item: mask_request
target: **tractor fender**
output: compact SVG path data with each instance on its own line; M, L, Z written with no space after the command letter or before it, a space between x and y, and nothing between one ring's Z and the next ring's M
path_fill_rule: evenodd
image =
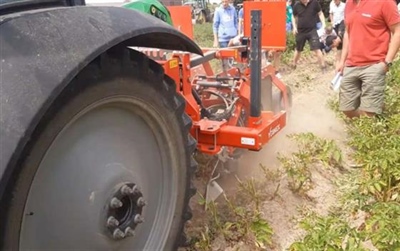
M39 122L45 113L59 94L82 69L97 57L112 47L123 42L127 46L141 46L186 51L202 55L201 49L189 38L171 26L150 15L119 7L81 6L74 6L28 11L6 16L0 16L0 67L1 74L0 85L0 140L1 144L0 159L0 204L7 184L15 167L19 166L19 159Z

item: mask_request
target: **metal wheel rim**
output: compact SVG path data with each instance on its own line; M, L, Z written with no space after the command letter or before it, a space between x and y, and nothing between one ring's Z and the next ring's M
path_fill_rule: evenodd
M161 250L167 240L175 209L177 189L177 174L173 168L168 168L166 163L171 161L169 149L162 147L167 144L170 136L163 126L163 122L155 108L145 104L139 100L120 96L101 100L91 105L77 115L64 128L53 142L41 162L28 195L21 227L20 249L42 249L73 248L102 250L119 249ZM105 227L106 207L117 185L125 182L131 182L139 184L147 204L143 211L145 221L137 227L134 236L116 240ZM147 108L146 118L137 114Z

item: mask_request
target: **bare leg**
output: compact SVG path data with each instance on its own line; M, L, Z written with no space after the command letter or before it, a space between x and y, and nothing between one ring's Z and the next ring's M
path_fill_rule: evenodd
M322 68L325 68L325 62L324 57L321 51L322 50L317 49L319 50L314 50L314 54L315 53Z
M361 110L354 110L350 111L345 111L343 112L347 117L351 119L353 118L357 118L362 116L366 116L371 117L375 116L375 113L363 111Z
M372 112L368 112L360 110L359 111L360 116L365 116L372 117L376 115L376 114Z
M296 67L299 59L300 59L301 53L300 51L296 50L295 51L293 61L293 66Z
M359 110L354 110L350 111L345 111L343 112L347 117L351 119L357 117L361 116L360 115L358 111Z

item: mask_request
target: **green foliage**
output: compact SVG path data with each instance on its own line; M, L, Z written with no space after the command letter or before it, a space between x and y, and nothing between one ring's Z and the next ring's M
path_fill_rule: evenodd
M285 34L287 34L286 41L286 48L281 57L281 62L284 64L290 64L293 58L293 54L295 47L295 37L293 33L291 32L289 32Z
M342 153L340 148L335 144L334 140L330 140L317 137L315 134L309 133L302 133L300 134L296 134L288 136L299 143L299 147L310 154L313 162L318 161L322 162L327 168L329 166L334 167L338 167L338 168L342 167Z
M262 217L261 208L262 195L260 193L260 184L253 179L243 181L239 181L239 190L235 197L229 198L225 195L223 203L211 202L207 204L207 221L202 230L200 236L196 236L192 242L192 248L196 250L210 250L212 247L212 242L216 237L221 237L230 244L242 241L247 243L247 246L252 246L254 249L259 248L264 248L272 244L273 231L267 220ZM200 203L205 206L204 198Z
M213 45L214 38L213 35L213 30L212 23L205 23L200 25L198 24L194 25L194 40L202 47L212 47Z
M346 220L340 217L340 215L331 214L326 217L319 216L314 213L311 213L300 222L300 225L307 233L303 240L292 243L289 249L291 251L360 251L367 250L362 248L361 243L361 238L355 229L350 227Z
M290 249L294 251L305 250L363 250L362 242L370 241L375 248L382 251L391 251L400 250L400 127L400 63L398 59L392 68L393 70L388 74L386 91L385 110L383 114L374 118L364 117L351 120L345 119L348 126L349 144L355 150L354 159L362 165L361 169L352 171L340 182L344 193L338 206L340 210L325 217L313 215L302 221L301 225L306 231L305 237L300 241L293 243ZM349 228L350 219L352 215L365 215L358 227ZM329 104L333 108L337 108L337 102L331 100Z
M286 40L286 50L291 51L293 51L294 50L296 45L295 36L292 32L287 32L286 35L287 33Z
M273 234L273 229L272 229L267 221L261 217L261 214L256 214L251 223L250 227L253 233L256 240L256 245L261 248L265 248L267 244L268 245L272 244L271 238Z
M292 134L287 136L297 142L299 150L290 156L278 156L283 168L286 170L289 180L289 185L291 190L297 193L304 193L313 188L311 168L315 163L320 163L327 168L332 167L342 168L342 153L340 149L333 140L322 139L311 133L302 133L298 134Z
M371 216L366 220L365 225L365 229L363 233L366 239L370 239L376 248L382 251L400 250L400 204L396 202L378 202L372 206L370 212Z

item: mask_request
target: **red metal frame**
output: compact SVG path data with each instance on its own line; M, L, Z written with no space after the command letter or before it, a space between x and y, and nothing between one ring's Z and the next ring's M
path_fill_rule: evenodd
M216 154L220 152L222 147L227 147L230 152L237 148L243 148L257 151L281 130L286 126L286 111L289 106L286 85L279 80L275 75L275 70L272 65L266 65L262 67L262 79L270 77L273 83L282 93L284 109L276 113L269 111L262 111L259 117L250 117L250 79L251 71L249 67L245 68L240 79L234 81L232 85L228 88L207 88L207 90L217 90L227 95L234 93L238 99L235 105L235 110L229 120L217 121L201 117L201 108L193 95L192 90L197 88L199 81L203 81L215 82L215 75L212 69L209 61L203 62L200 66L190 67L194 57L190 53L182 52L169 52L168 61L163 51L156 49L147 49L143 51L163 65L166 74L172 78L177 84L177 91L186 99L186 112L191 118L193 122L191 133L198 143L197 147L200 152L211 154ZM248 59L241 57L241 51L247 48L244 46L220 49L210 48L203 48L204 53L213 54L213 58L218 59L223 59L234 58L236 62L248 64ZM263 49L284 49L284 40L280 39L271 40L263 39ZM245 3L245 13L249 13L251 7L271 12L271 2ZM221 100L211 98L210 94L202 94L200 98L205 107L214 104L221 104ZM238 123L239 117L242 113L247 114L245 118L245 125L239 126ZM228 74L235 75L238 73L236 68L232 68L227 71ZM227 73L220 73L216 75L224 76ZM281 7L282 3L272 3ZM248 23L248 17L245 16L245 23ZM268 46L267 42L273 42L273 45ZM286 32L283 26L282 32Z
M244 72L241 80L235 81L234 88L226 89L226 92L234 92L238 95L239 99L236 105L234 115L227 121L214 121L207 118L201 119L200 112L200 107L196 102L192 94L192 88L196 88L197 75L205 75L211 79L215 76L208 61L199 66L194 68L190 67L191 59L189 53L178 53L173 53L172 59L165 62L158 61L163 64L166 74L173 78L178 85L178 91L183 95L187 102L186 113L192 118L193 122L191 133L198 142L198 150L205 153L214 154L218 153L223 146L237 148L245 148L251 150L259 150L274 136L286 126L286 111L284 110L275 114L270 111L262 111L260 118L247 116L247 124L243 127L237 126L238 117L242 109L248 114L250 103L250 70L248 67ZM287 96L286 85L275 76L275 70L272 65L267 65L262 68L262 78L271 77L273 83L283 94L283 101L287 109L289 104ZM204 49L204 52L216 51L216 58L225 59L232 57L237 57L238 61L241 61L239 49ZM209 99L207 96L202 96L202 101L205 106L220 102L221 101ZM228 71L235 72L235 67Z
M261 43L263 49L281 51L286 48L286 0L278 0L270 1L263 0L259 1L243 1L244 29L244 36L250 36L251 23L250 18L250 11L256 9L262 10L262 39Z

